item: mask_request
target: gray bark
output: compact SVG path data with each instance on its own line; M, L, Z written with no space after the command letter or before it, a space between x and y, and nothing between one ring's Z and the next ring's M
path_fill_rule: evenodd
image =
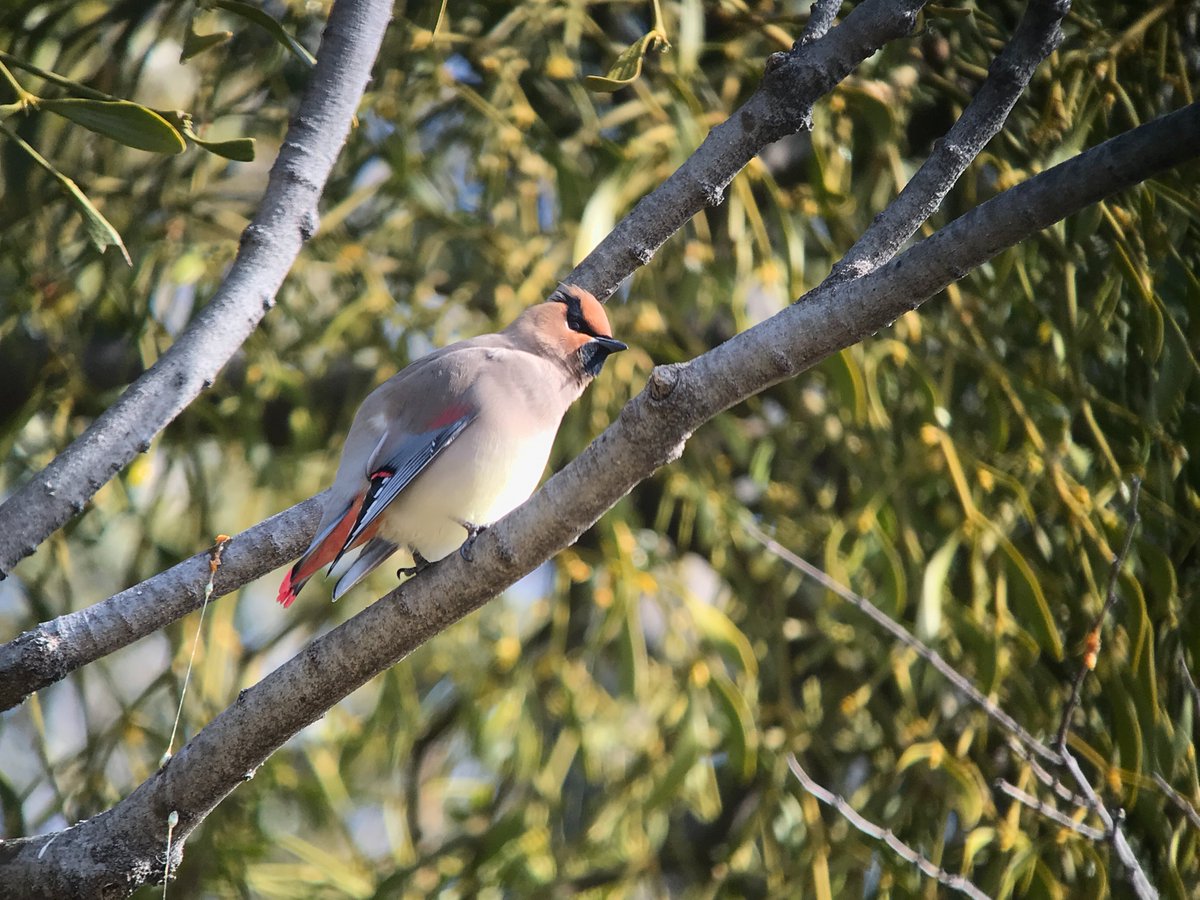
M527 502L478 538L471 563L453 554L310 645L254 687L207 725L168 763L113 809L64 831L0 844L5 890L22 897L116 896L161 875L168 817L177 816L174 836L177 849L205 815L289 738L359 686L492 597L570 543L639 482L679 455L692 431L723 410L879 330L1003 250L1089 204L1200 155L1200 104L1194 104L1100 145L984 203L872 273L852 281L822 285L779 314L689 362L655 369L646 388L624 408L617 421Z
M0 505L0 579L20 560L32 553L42 541L78 513L100 487L150 445L151 440L208 386L265 315L303 243L318 229L317 204L325 182L347 136L392 11L388 0L338 0L331 12L310 82L275 162L258 213L243 233L237 258L217 293L174 345L64 451Z
M745 105L711 133L698 150L658 189L646 197L564 281L582 284L604 298L639 265L649 260L660 245L706 204L720 202L725 186L767 143L806 127L813 103L886 42L907 33L924 1L866 0L827 36L773 56L763 85ZM207 554L202 554L92 607L46 622L0 647L0 710L12 707L29 695L101 656L150 633L199 607L207 574ZM263 538L262 524L233 539L230 561L218 575L213 598L220 597L299 554L311 538L315 522L280 522L300 529L276 536L277 545L289 548L291 557L270 556L255 565L245 559L236 548ZM24 509L25 500L16 495L0 508L0 573L4 568L6 556L3 526L11 504L13 516ZM37 496L40 474L23 491ZM121 415L132 421L139 416L135 405ZM39 541L58 526L38 527ZM81 641L77 647L63 641L66 636ZM73 454L74 446L59 459Z

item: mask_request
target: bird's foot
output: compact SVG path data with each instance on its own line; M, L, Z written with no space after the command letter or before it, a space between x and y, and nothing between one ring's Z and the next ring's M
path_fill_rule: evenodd
M472 548L479 535L489 528L487 525L480 526L467 522L458 523L467 531L467 538L460 547L460 555L466 562L473 562Z
M410 567L402 567L397 570L397 577L410 577L419 573L431 565L414 547L411 551L414 561L414 565Z

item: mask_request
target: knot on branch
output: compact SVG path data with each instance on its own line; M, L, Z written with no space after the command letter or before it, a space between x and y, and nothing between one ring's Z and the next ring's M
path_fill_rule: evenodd
M652 400L658 402L666 400L673 392L678 382L678 371L674 366L669 365L665 366L656 366L651 373L648 384L648 391Z
M629 246L628 251L636 265L644 266L649 264L653 258L654 254L654 250L648 246L641 244L634 244Z
M695 183L703 201L707 206L712 207L720 205L724 199L724 188L719 184L705 180L700 180Z

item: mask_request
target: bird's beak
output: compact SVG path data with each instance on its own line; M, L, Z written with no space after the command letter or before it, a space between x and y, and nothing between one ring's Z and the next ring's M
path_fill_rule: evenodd
M626 350L629 347L624 343L611 337L599 336L595 336L592 342L600 346L609 354Z
M628 349L626 344L611 337L594 335L579 349L580 359L584 373L591 377L597 376L606 360L611 354Z

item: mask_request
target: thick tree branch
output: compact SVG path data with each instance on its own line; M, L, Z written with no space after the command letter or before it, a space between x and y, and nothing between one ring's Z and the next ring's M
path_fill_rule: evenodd
M624 237L605 239L567 279L591 286L599 296L607 295L644 260L621 249L633 246L657 248L711 199L715 204L733 175L772 140L805 127L812 103L888 40L906 34L924 0L897 4L880 0L866 0L829 35L789 54L775 54L775 63L758 92L741 110L717 128L670 180L643 201L613 232ZM27 696L101 656L156 630L199 607L198 585L208 557L202 554L93 607L43 624L0 648L0 709L10 708ZM227 593L287 560L273 554L258 567L235 551L226 560L214 597ZM316 522L305 519L304 527L275 539L278 546L296 547L294 557L306 546ZM259 541L264 523L234 538L231 551L253 532ZM718 185L715 198L695 193L696 185ZM81 648L70 647L61 640L66 635L85 637ZM185 585L184 593L168 603L160 601ZM5 564L4 540L0 534L0 573ZM131 628L126 619L136 617L137 625ZM0 525L6 509L0 506ZM837 3L823 5L836 11ZM300 524L289 519L289 528Z
M892 203L880 214L834 267L831 278L836 281L852 279L872 271L892 258L899 249L938 208L947 194L987 143L1001 130L1013 108L1039 65L1062 41L1061 21L1070 9L1070 0L1031 0L1011 40L993 61L985 82L945 136L937 142L932 153Z
M28 695L51 684L82 667L160 629L202 606L209 571L210 552L206 550L108 599L41 624L0 647L0 711L20 704ZM223 556L210 602L233 591L297 557L307 547L320 517L321 494L279 513L233 537Z
M766 73L759 89L725 121L712 129L699 148L660 186L641 200L604 240L563 280L584 286L601 298L609 296L637 267L648 264L662 244L703 208L722 203L725 189L741 169L768 144L810 126L812 105L887 42L908 34L926 0L865 0L824 37L795 47L788 53L774 53L768 60Z
M316 641L253 687L205 727L174 758L113 809L60 833L0 843L0 862L10 886L23 896L90 897L107 890L114 896L162 875L168 816L176 815L174 853L203 818L287 739L361 685L571 543L635 485L678 456L691 432L724 409L872 334L1006 248L1092 202L1200 155L1200 104L1194 104L1090 150L988 201L869 275L853 281L818 288L787 309L690 362L655 369L645 390L625 407L616 422L522 506L488 530L476 542L473 563L452 554Z
M317 204L324 185L349 131L391 13L391 3L384 0L338 0L332 9L310 83L274 164L258 214L243 233L237 258L217 293L174 345L73 443L0 505L0 579L46 538L79 512L101 486L151 444L151 440L206 388L265 315L304 241L318 229Z

